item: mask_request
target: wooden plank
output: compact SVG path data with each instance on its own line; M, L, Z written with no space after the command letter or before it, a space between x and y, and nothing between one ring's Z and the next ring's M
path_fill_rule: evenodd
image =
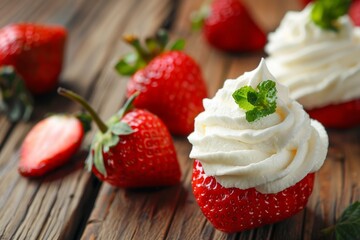
M80 107L59 96L51 95L40 98L32 122L25 124L18 124L14 129L3 147L0 157L0 178L1 182L0 189L1 193L0 200L0 238L9 239L55 239L59 238L68 239L74 238L81 226L79 224L92 208L91 204L98 188L98 181L82 170L82 163L86 154L82 154L74 157L73 163L41 179L31 180L20 177L17 172L18 150L25 135L36 121L42 117L44 113L51 111L72 111ZM79 46L76 50L72 49L70 54L71 58L64 72L61 84L72 88L84 95L89 97L96 109L102 107L103 112L117 110L122 100L122 94L114 91L123 85L114 74L112 77L97 78L108 75L102 73L110 55L114 43L118 41L120 35L128 22L124 18L129 15L125 13L136 6L141 10L152 10L145 6L145 1L129 3L128 1L120 1L112 0L98 5L98 1L86 1L83 6L77 6L80 12L72 11L75 16L65 16L65 21L69 26L70 36L74 34L74 38L70 37L69 46ZM54 16L49 9L56 11L58 4L51 8L41 8L46 12L41 16L42 9L35 11L39 19L47 19L47 16ZM84 146L90 143L90 134L85 141ZM132 21L132 24L142 26L142 22ZM90 87L97 84L99 88ZM151 11L144 15L152 15ZM158 14L158 10L152 13ZM158 18L156 14L152 18Z
M193 196L191 186L192 160L188 158L191 147L186 138L175 137L174 140L183 175L181 183L172 187L147 190L128 190L111 187L107 184L101 184L93 177L81 169L87 152L81 152L75 156L70 164L43 178L31 180L20 177L16 170L20 145L26 133L48 111L78 111L78 106L54 93L37 99L37 109L30 123L11 124L4 118L0 117L0 204L0 239L72 239L76 238L89 239L265 239L317 239L322 237L320 230L333 223L350 203L360 199L360 147L360 128L340 131L329 130L330 144L328 156L324 165L317 175L314 191L305 210L294 216L279 223L240 233L226 234L214 229L201 212ZM69 38L65 65L60 84L76 91L87 98L105 119L114 113L123 104L125 88L128 78L118 76L112 68L119 56L130 50L121 40L121 35L126 32L132 32L145 37L155 32L157 28L172 23L172 38L183 37L187 40L186 50L202 67L210 98L220 88L226 78L235 78L247 71L253 70L258 64L264 52L231 55L215 50L205 43L200 32L191 32L190 27L189 16L192 11L200 7L202 0L165 1L157 0L150 1L142 0L133 1L119 0L97 1L74 0L76 1L44 0L0 0L0 27L14 21L32 21L63 24L69 29ZM296 9L300 7L298 1L276 0L270 2L259 0L243 0L250 12L265 31L270 31L274 29L287 9ZM84 146L88 145L95 130L86 137ZM82 234L82 221L87 222ZM174 19L168 18L169 12Z

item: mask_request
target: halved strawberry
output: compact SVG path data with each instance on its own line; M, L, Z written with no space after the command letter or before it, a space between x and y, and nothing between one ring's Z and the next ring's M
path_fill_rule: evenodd
M78 150L81 145L85 132L81 121L76 117L68 115L54 115L44 119L36 124L30 131L25 138L21 147L20 154L20 161L18 167L18 169L21 175L31 177L38 177L64 164L71 159L71 156Z
M171 137L164 123L155 115L145 110L137 109L133 109L132 103L137 94L131 96L122 108L105 123L99 117L91 107L85 100L73 92L59 88L58 93L81 104L91 115L100 130L94 137L86 164L88 170L93 172L100 180L107 182L115 186L128 188L162 186L174 185L180 181L181 173L174 145Z
M347 128L354 127L360 124L360 99L356 99L348 102L337 104L329 105L324 107L308 110L307 111L310 117L317 120L322 123L325 127L330 128Z
M204 173L201 163L197 160L195 160L193 168L192 184L193 192L197 202L206 218L213 224L215 228L228 233L244 231L250 229L277 222L289 217L301 211L306 205L313 188L314 180L314 173L309 174L299 182L292 186L282 191L275 194L264 194L257 191L253 188L243 190L238 188L226 188L220 185L214 177L208 176Z

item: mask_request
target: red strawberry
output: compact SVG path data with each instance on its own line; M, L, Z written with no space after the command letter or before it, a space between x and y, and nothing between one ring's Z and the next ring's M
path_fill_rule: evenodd
M307 111L310 117L317 120L322 123L325 127L332 128L348 128L360 125L360 99L356 99L348 102L332 105L327 106L320 108L309 110Z
M353 2L350 7L349 11L349 15L352 20L356 26L360 26L360 1L358 0L357 1L353 1Z
M263 194L257 191L253 188L242 190L238 188L226 188L220 185L214 177L208 176L204 173L201 163L195 159L193 170L192 185L194 194L197 202L206 218L218 229L225 232L238 232L258 227L263 225L275 223L291 216L302 210L306 205L313 188L314 178L314 174L309 174L302 180L293 186L275 194Z
M302 0L300 1L303 7L307 6L308 4L312 2L312 0Z
M188 135L193 131L194 125L194 118L203 110L202 99L207 98L207 92L205 83L202 76L201 70L196 62L188 55L178 50L179 43L169 51L163 52L165 46L167 42L167 37L163 40L164 37L157 35L158 39L153 39L147 40L147 43L152 40L152 44L147 51L141 48L137 39L133 37L127 37L127 41L136 48L138 55L138 59L134 67L131 72L127 72L131 66L126 60L126 57L118 63L116 67L120 74L134 74L128 84L127 89L127 95L128 97L138 91L140 93L138 97L134 102L134 106L138 108L144 108L159 116L168 128L171 133L179 135Z
M266 43L267 39L265 34L256 24L241 1L242 0L214 0L211 5L210 11L203 13L200 12L197 21L201 21L203 18L203 29L203 33L207 41L213 46L221 50L232 52L239 52L261 50Z
M38 177L64 164L70 160L72 155L77 151L81 144L84 136L84 129L81 121L77 117L65 115L54 115L44 119L35 125L27 135L21 147L20 154L20 160L18 168L21 175L31 177Z
M92 171L99 179L107 182L115 186L129 188L174 185L180 181L181 173L172 139L164 123L155 115L145 110L136 109L132 109L132 105L135 95L129 98L127 102L121 110L107 121L107 124L103 123L91 107L79 96L72 92L60 88L58 92L63 95L82 104L91 114L94 120L97 124L100 130L95 136L91 148L91 152L87 160L87 168Z
M58 82L58 77L61 71L64 53L65 42L67 34L66 29L60 26L48 26L23 23L25 24L13 24L0 29L0 66L5 65L10 65L14 67L18 73L22 76L26 86L31 93L36 94L41 94L46 93L54 89Z

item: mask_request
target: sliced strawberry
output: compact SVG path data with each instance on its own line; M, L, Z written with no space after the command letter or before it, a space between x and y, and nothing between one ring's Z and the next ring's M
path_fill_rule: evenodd
M58 78L61 71L64 54L65 42L67 35L66 29L60 26L50 26L27 23L23 23L19 24L13 24L0 29L0 66L7 65L13 66L22 77L28 90L34 94L42 94L53 90L56 86L58 82Z
M193 170L192 187L196 200L206 218L218 229L225 232L238 232L277 222L289 217L301 211L306 205L313 188L314 180L314 174L309 174L302 180L293 186L275 194L263 194L252 188L244 190L236 188L226 188L220 185L214 177L208 176L204 173L201 163L195 159Z
M80 120L75 117L63 115L54 115L43 120L36 124L27 135L21 147L20 154L20 160L18 168L21 175L31 177L37 177L42 176L48 172L64 164L71 159L71 156L77 151L81 144L84 134L84 129Z
M253 51L262 49L264 46L267 40L265 33L260 29L254 21L241 1L242 0L214 0L211 5L210 14L205 19L203 29L204 36L211 45L222 50L233 52Z
M356 99L348 102L338 104L330 105L320 108L309 110L307 111L311 118L315 119L322 123L325 127L330 128L348 128L360 125L360 99Z
M356 26L360 26L360 0L356 0L358 1L353 1L350 7L349 11L349 15L352 20Z

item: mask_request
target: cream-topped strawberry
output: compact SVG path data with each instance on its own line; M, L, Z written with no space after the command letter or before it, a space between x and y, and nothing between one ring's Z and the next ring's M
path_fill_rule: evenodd
M196 159L193 171L193 192L200 207L204 214L215 227L226 232L232 232L241 231L282 220L293 215L304 208L312 191L314 179L314 174L322 165L326 156L328 144L328 138L326 132L320 123L310 119L300 104L289 97L288 89L277 82L269 72L263 59L257 69L247 73L234 80L227 80L223 88L219 90L213 98L204 100L205 111L199 114L195 120L195 131L188 137L193 146L190 157Z
M310 4L301 12L288 12L275 32L270 34L266 50L269 55L266 62L277 80L289 87L291 97L299 101L313 118L317 119L327 127L333 127L342 128L355 126L360 124L360 87L359 83L360 75L360 33L360 27L355 26L347 14L351 1L328 1L320 0Z

